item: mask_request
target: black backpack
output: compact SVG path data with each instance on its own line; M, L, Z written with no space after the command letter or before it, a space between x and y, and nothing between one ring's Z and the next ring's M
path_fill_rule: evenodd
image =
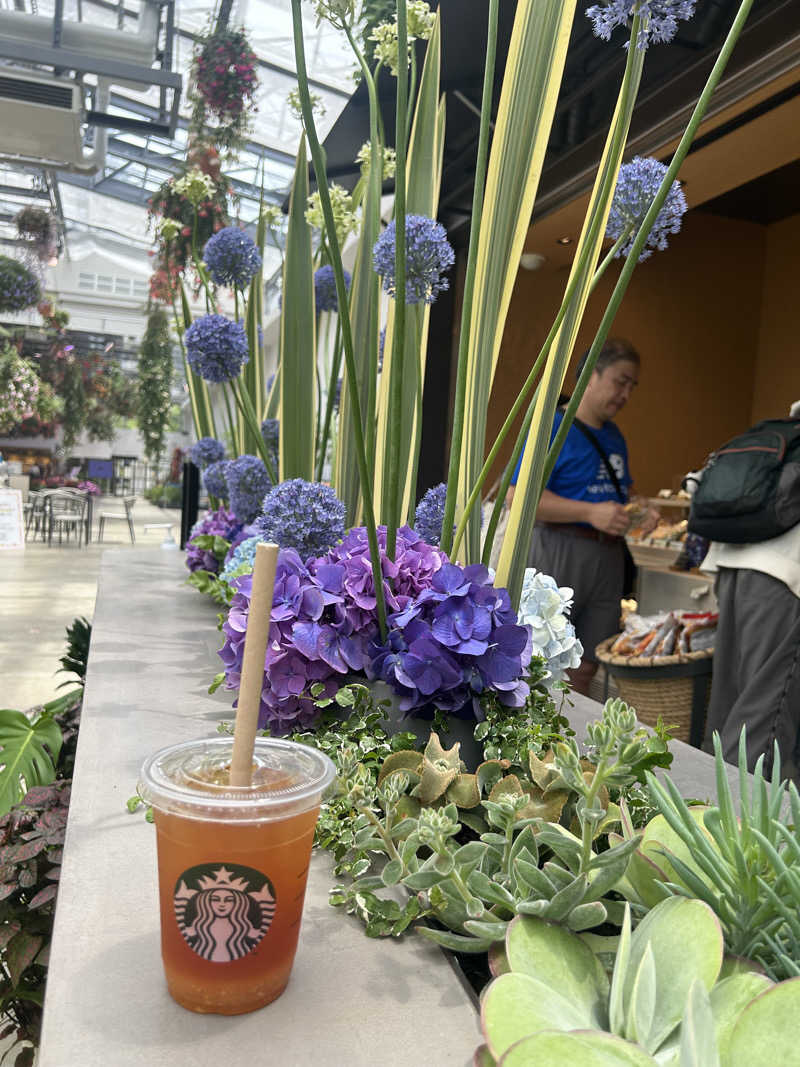
M711 540L730 543L756 543L779 535L800 522L800 419L774 419L761 422L745 433L733 438L710 456L692 500L688 527L690 531Z

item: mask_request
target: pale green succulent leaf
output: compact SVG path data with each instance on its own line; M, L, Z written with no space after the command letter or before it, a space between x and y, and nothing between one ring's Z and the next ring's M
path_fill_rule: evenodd
M731 1033L726 1055L721 1067L796 1067L800 1062L800 978L794 978L780 983L758 996L741 1014Z
M506 939L506 953L513 972L527 975L555 988L579 1009L586 1021L581 1025L604 1026L606 1019L605 1005L609 987L607 976L596 957L577 935L561 926L551 924L532 917L514 919L509 927Z
M708 993L700 981L695 981L691 986L684 1013L681 1029L680 1056L680 1067L719 1067L720 1063L712 1017L712 1011Z
M656 1000L657 981L654 958L651 943L647 943L641 958L632 983L628 988L628 999L625 1036L631 1040L638 1043L650 1051L655 1051L651 1044L650 1035L653 1028Z
M646 1047L651 1051L656 1050L680 1021L692 983L699 979L706 990L710 990L719 975L723 957L724 940L720 924L712 909L699 900L674 897L665 901L646 915L633 934L623 993L624 1004L630 1005L633 995L633 987L646 951L652 951L656 981L654 1014L649 1032L646 1036Z
M642 1049L620 1038L599 1032L583 1031L564 1033L546 1031L522 1040L510 1048L500 1061L500 1067L564 1067L569 1064L575 1067L652 1067L657 1062Z
M570 995L569 986L562 981L559 985L524 974L513 971L492 980L484 995L481 1006L482 1025L489 1049L499 1059L516 1041L543 1030L560 1029L565 1031L592 1027L592 1013L587 1010L586 1000L574 1000ZM509 930L510 939L511 929L521 921L516 919Z

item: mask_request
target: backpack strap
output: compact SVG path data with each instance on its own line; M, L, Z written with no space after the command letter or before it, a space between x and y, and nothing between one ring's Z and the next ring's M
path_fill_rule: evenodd
M574 424L579 430L590 442L600 456L612 482L616 493L621 503L626 504L626 497L623 491L618 477L612 466L606 453L595 434L592 431L583 421L575 417Z

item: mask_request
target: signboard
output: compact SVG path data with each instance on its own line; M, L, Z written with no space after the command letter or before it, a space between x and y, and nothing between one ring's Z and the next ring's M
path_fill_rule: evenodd
M22 498L22 493L19 489L0 488L0 549L17 548L25 548Z
M93 480L98 479L109 479L113 477L113 461L110 459L88 459L88 478Z

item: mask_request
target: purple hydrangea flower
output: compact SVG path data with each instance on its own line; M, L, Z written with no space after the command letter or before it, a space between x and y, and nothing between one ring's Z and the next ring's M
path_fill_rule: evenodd
M366 530L354 527L329 553L304 563L294 549L281 549L277 568L259 722L278 734L314 725L320 714L310 696L310 687L319 681L331 696L345 675L366 672L368 661L367 646L379 636L376 605ZM447 557L421 540L407 526L398 531L395 563L385 556L386 528L379 530L385 593L390 610L396 611L427 587ZM223 630L226 642L219 654L224 663L227 689L239 687L252 584L250 575L233 580L235 593Z
M235 515L228 511L223 506L213 511L209 511L192 529L186 548L186 564L189 571L205 570L212 574L218 574L221 564L221 556L210 547L202 547L196 543L198 538L207 537L219 537L229 542L235 539L241 528L241 524L236 519Z
M314 277L315 297L315 304L317 313L325 311L338 312L338 297L336 288L334 271L331 265L324 265L315 271ZM345 270L344 275L345 285L348 292L351 284L351 274Z
M406 304L414 304L422 302L432 304L440 293L450 286L444 274L455 262L454 252L448 241L444 227L431 218L414 214L405 216L406 253ZM395 277L395 223L393 220L378 238L373 249L373 265L375 272L382 276L384 290L392 296L396 296Z
M37 304L41 299L41 287L37 278L24 264L13 258L5 256L0 256L0 312L5 313L22 311Z
M235 226L222 228L208 240L203 251L203 259L214 283L244 289L262 267L262 258L254 242L246 232Z
M250 523L258 516L264 496L271 484L265 467L260 457L246 454L229 461L226 472L229 504L238 521L245 524Z
M193 322L184 335L188 361L192 369L206 381L216 383L228 381L238 376L242 367L248 360L248 345L246 333L241 325L221 315L212 313L201 317Z
M592 22L595 35L605 40L609 40L615 27L630 27L632 17L636 12L643 16L644 22L637 39L637 48L644 49L651 43L669 43L677 33L678 21L691 19L695 12L696 0L605 0L587 9L586 13Z
M204 469L202 473L203 483L209 495L221 500L228 500L227 473L228 464L231 461L223 459L211 464Z
M486 568L481 565L463 567L447 562L432 575L429 586L388 617L390 629L387 642L371 642L368 676L386 681L400 697L400 709L431 717L435 708L466 718L482 718L479 696L488 689L494 691L501 703L514 707L522 706L529 690L523 679L531 657L531 641L528 627L518 625L506 590L493 587Z
M414 527L418 534L429 544L438 545L441 539L447 491L446 483L441 483L427 491L417 505L415 515Z
M264 498L262 514L258 520L257 527L263 538L278 544L282 547L295 549L302 558L321 555L344 536L346 508L329 486L296 478L284 482L271 489Z
M627 231L630 235L628 241L617 251L617 256L628 256L640 226L646 215L668 169L665 165L652 158L636 157L621 167L607 225L606 236L615 241ZM655 221L639 259L643 261L652 255L652 249L665 250L668 245L667 235L679 233L683 216L687 209L687 203L679 182L675 180Z
M221 442L212 437L202 437L190 449L190 460L201 470L224 459L225 455L225 447Z

